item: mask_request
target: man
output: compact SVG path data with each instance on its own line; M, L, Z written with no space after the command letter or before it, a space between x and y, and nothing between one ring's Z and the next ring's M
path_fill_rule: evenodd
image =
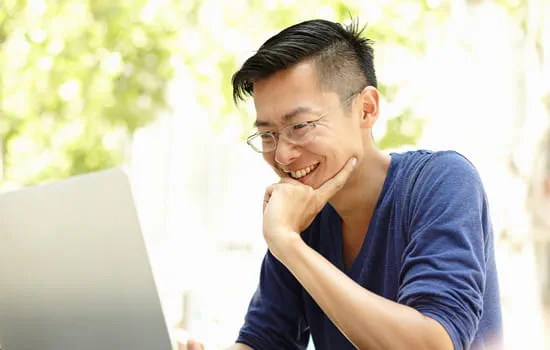
M229 349L305 349L311 334L316 349L483 349L497 347L501 332L500 302L493 250L493 236L486 197L478 173L466 159L456 153L420 151L388 155L377 149L372 137L372 129L380 113L379 97L370 40L363 39L356 23L347 27L324 20L313 20L291 26L268 40L243 65L232 79L235 101L251 95L255 103L257 132L248 138L249 145L260 154L281 178L281 182L267 187L263 212L263 234L269 248L262 265L259 285L252 299L236 343ZM186 348L201 348L200 344L192 341Z

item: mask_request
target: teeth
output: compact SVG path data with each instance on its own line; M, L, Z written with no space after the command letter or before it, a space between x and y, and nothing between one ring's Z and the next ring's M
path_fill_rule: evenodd
M293 178L298 179L308 174L316 168L318 164L315 165L306 167L306 168L294 172L290 172L290 174Z

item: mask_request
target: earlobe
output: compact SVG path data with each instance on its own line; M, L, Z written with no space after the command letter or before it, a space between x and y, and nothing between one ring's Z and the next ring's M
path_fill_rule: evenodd
M377 113L367 113L365 116L364 120L364 124L366 128L370 129L373 128L374 125L377 119Z

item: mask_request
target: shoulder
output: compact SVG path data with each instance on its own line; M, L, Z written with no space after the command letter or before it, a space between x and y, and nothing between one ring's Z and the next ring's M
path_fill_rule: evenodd
M411 187L415 187L434 184L449 183L455 184L468 183L481 184L479 173L471 161L461 154L453 150L439 151L420 150L400 154L402 166L401 176L407 178Z
M438 207L442 209L454 204L458 207L471 205L476 207L486 202L485 191L479 173L473 164L463 155L455 151L414 151L402 154L398 183L400 184L401 201L405 206L405 211L410 215L417 214L424 210L434 212L428 209Z
M433 152L430 157L428 162L426 162L426 166L428 169L432 168L438 168L438 170L454 171L469 172L467 173L477 174L477 171L472 163L463 155L455 151L440 151L436 152Z
M424 150L417 150L400 153L394 153L393 156L399 158L402 168L412 171L414 170L423 171L435 169L438 170L444 170L448 169L459 170L461 169L465 171L476 173L475 168L471 161L466 157L458 152L453 150L438 151Z
M471 188L476 188L481 189L482 185L480 175L475 167L466 157L455 151L442 151L433 153L429 160L425 164L419 177L419 183L427 185L445 185L450 186L456 190L462 187Z

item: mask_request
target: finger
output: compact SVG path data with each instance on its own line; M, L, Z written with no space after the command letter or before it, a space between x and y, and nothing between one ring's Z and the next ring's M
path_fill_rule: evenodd
M272 194L276 186L276 184L269 186L266 190L264 196L263 207L263 211L261 212L265 212L265 210L268 204Z
M188 350L204 350L204 345L199 342L195 340L191 339L192 340L189 340L187 344Z
M182 343L178 342L178 350L188 350L188 348L186 344L184 343Z
M303 186L303 184L297 180L292 178L288 176L287 176L280 178L280 183L284 183L288 184L299 185Z
M338 173L332 178L327 181L320 187L316 191L323 205L336 193L344 186L352 172L358 160L355 157L350 159Z

